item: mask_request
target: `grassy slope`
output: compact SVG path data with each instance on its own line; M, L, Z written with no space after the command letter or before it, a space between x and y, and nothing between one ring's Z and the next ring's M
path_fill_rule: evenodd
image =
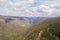
M53 25L56 25L59 29L60 25L59 24L59 26L54 23L59 23L60 24L60 18L51 18L53 19L49 19L39 24L35 25L32 26L32 28L28 28L20 27L19 25L15 26L17 25L12 25L8 23L6 23L2 20L0 20L0 40L36 40L39 36L40 31L43 31L42 35L41 33L41 38L39 39L44 40L55 40L56 36L55 38L55 35L49 35L52 34L51 31L47 30L49 26L49 24L52 24L53 27L56 27ZM17 28L16 29L16 27L17 27ZM58 29L58 31L59 31L59 30ZM54 34L54 31L53 32ZM56 32L57 32L57 31L56 30Z
M5 19L7 19L7 18L13 18L13 17L4 17L4 16L0 16L0 40L23 40L23 39L29 31L29 28L23 27L21 26L21 24L17 24L18 22L21 22L21 21L19 21L19 19L17 18L17 22L15 20L16 20L15 18L14 20L12 21L12 23L11 22L8 22L8 23L5 22ZM28 21L26 23L28 23ZM25 22L23 21L25 23ZM15 21L15 22L14 22ZM17 25L16 24L17 24ZM28 27L28 26L27 27Z
M7 24L3 22L1 23L0 21L0 40L22 40L26 33L27 31L28 33L28 29L23 27L21 27L18 25L19 26L8 24Z
M34 26L36 26L36 28L33 29L33 31L24 40L37 40L36 38L38 37L41 30L45 32L43 32L41 37L40 40L59 40L57 39L57 36L52 34L56 34L58 31L60 31L60 17L57 17L57 18L51 18L51 19L46 20L46 21L40 24ZM53 29L53 30L51 28L53 28L53 27L56 29ZM49 26L51 24L52 26ZM51 31L52 30L52 31ZM54 31L53 31L54 30Z

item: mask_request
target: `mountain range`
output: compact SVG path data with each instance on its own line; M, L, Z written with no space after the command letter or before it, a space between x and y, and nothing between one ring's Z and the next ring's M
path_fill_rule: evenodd
M2 15L0 15L0 30L1 32L0 32L0 38L1 40L23 40L24 36L26 36L27 33L29 33L31 31L32 27L35 24L35 21L40 20L40 21L45 18L42 18L43 19L39 18L39 17L33 18L33 17L16 17L16 16L14 17L14 16L2 16ZM41 20L40 20L41 19ZM20 35L20 36L19 35ZM16 38L16 39L15 39Z
M51 40L56 40L56 37L57 37L57 40L58 40L58 39L60 36L58 36L59 35L59 31L60 31L59 25L60 26L60 17L55 17L55 18L48 18L48 17L16 17L16 16L2 16L2 15L0 15L0 40L40 40L41 39L41 40L43 39L43 40L50 40L51 39ZM50 33L55 35L50 35ZM52 32L51 30L53 30ZM42 37L40 38L40 36ZM53 28L53 29L50 29ZM43 38L42 35L43 35ZM58 34L57 34L58 33ZM57 35L57 36L56 36ZM42 38L42 39L41 38ZM55 38L55 39L54 39Z

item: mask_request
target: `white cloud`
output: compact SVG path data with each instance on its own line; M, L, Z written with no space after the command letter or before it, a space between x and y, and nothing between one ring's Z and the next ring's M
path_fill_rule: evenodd
M40 10L46 14L45 16L52 17L60 16L60 4L59 0L57 1L58 0L49 1L51 0L47 1L46 1L39 6Z
M0 14L2 15L15 16L33 16L31 17L35 16L34 17L38 16L42 17L40 16L47 17L45 16L52 17L59 16L60 14L60 2L56 0L47 0L39 5L38 7L29 7L36 1L34 0L0 0Z
M40 5L39 8L43 11L48 13L53 11L53 8L51 8L45 5Z
M24 14L25 15L26 14L26 15L31 15L31 14L28 14L32 12L27 12L30 11L27 9L34 2L34 0L22 0L22 1L21 0L14 0L14 1L11 1L11 0L0 0L0 2L1 4L0 4L0 7L1 9L0 10L2 10L2 11L0 11L0 13L1 15L9 15L9 16L20 16ZM22 14L21 14L22 13ZM26 13L27 13L27 14Z
M9 4L12 6L20 6L24 7L29 5L35 1L33 0L27 0L19 1L21 0L17 0L14 2L9 1Z

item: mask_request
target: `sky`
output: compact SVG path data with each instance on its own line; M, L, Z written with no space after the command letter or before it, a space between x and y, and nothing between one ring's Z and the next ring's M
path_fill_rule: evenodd
M21 17L19 16L28 17L55 17L60 16L60 0L0 0L0 15L11 16L18 16Z

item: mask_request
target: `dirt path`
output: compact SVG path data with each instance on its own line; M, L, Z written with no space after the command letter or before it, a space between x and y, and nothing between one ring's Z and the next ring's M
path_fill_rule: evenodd
M42 30L41 29L40 33L39 33L37 38L36 39L36 40L40 40L42 35L44 31Z

